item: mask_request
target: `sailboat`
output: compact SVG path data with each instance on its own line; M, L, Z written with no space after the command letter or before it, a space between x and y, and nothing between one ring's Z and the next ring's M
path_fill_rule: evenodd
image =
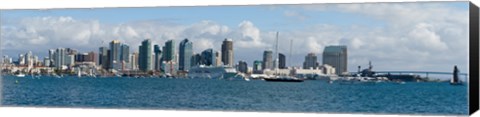
M293 76L285 75L278 75L278 64L277 66L278 58L278 31L276 34L276 45L274 59L275 57L274 65L275 63L275 75L274 73L273 77L268 78L264 78L265 81L278 82L303 82L303 79L297 78Z
M457 67L458 66L454 66L453 76L451 80L450 79L450 84L453 85L463 85L463 83L459 80L458 73L459 75L459 71Z

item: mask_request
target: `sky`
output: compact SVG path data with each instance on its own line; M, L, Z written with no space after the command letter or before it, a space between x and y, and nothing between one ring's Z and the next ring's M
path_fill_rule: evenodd
M161 7L115 8L57 9L39 10L0 10L1 44L0 48L4 54L17 59L19 54L23 54L30 51L42 58L47 56L48 50L61 47L77 49L81 52L98 51L99 46L107 46L111 40L118 40L130 46L131 51L137 51L142 40L151 39L153 43L163 46L167 40L175 40L177 50L180 40L187 38L193 42L194 52L198 53L209 48L220 51L222 42L227 37L234 41L234 54L235 61L244 60L251 66L254 60L262 60L263 51L274 48L275 33L279 31L279 52L287 55L287 66L301 66L306 55L311 52L317 54L319 63L322 64L322 53L325 46L334 45L346 45L348 49L348 71L357 71L357 66L367 67L369 61L373 62L374 70L383 71L393 70L412 71L429 71L452 72L454 64L458 66L461 72L468 72L468 2L419 2L415 3L369 3L335 4L271 5L233 6ZM293 49L290 55L290 41Z

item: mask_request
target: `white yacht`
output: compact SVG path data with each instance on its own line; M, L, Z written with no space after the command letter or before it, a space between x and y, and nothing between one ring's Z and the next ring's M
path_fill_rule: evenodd
M20 73L15 76L17 77L25 77L25 74Z
M236 69L232 67L220 66L209 66L199 65L201 66L196 66L191 68L188 73L188 77L191 78L197 78L214 79L229 79L241 76L242 75L238 75Z

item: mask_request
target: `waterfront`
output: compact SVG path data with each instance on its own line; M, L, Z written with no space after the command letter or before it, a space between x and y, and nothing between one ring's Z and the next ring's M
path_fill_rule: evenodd
M293 112L322 113L375 113L398 114L421 114L464 115L468 114L467 91L467 85L459 86L452 86L445 82L440 83L428 82L408 82L404 84L388 83L364 84L356 84L344 85L335 83L331 84L321 80L307 80L301 83L271 82L266 82L262 80L252 80L248 82L240 80L198 79L141 78L86 78L68 77L60 78L44 77L34 78L30 77L18 78L14 76L5 76L2 80L2 106L30 106L53 107L71 107L104 108L152 109L197 110L243 111Z

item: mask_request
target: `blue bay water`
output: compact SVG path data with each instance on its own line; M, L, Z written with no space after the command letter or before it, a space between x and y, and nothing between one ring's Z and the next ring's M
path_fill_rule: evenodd
M157 78L85 78L69 77L63 78L41 77L35 80L29 77L19 78L12 76L4 76L2 80L2 106L74 107L91 108L118 108L141 109L192 110L246 111L281 112L324 113L371 113L394 114L416 114L439 115L464 115L468 114L467 86L452 86L447 83L431 83L427 82L419 83L414 82L403 84L386 83L370 84L351 84L347 85L337 84L330 84L325 81L315 80L310 80L300 83L276 82L268 82L260 80L244 81L235 81L212 79L179 79Z

